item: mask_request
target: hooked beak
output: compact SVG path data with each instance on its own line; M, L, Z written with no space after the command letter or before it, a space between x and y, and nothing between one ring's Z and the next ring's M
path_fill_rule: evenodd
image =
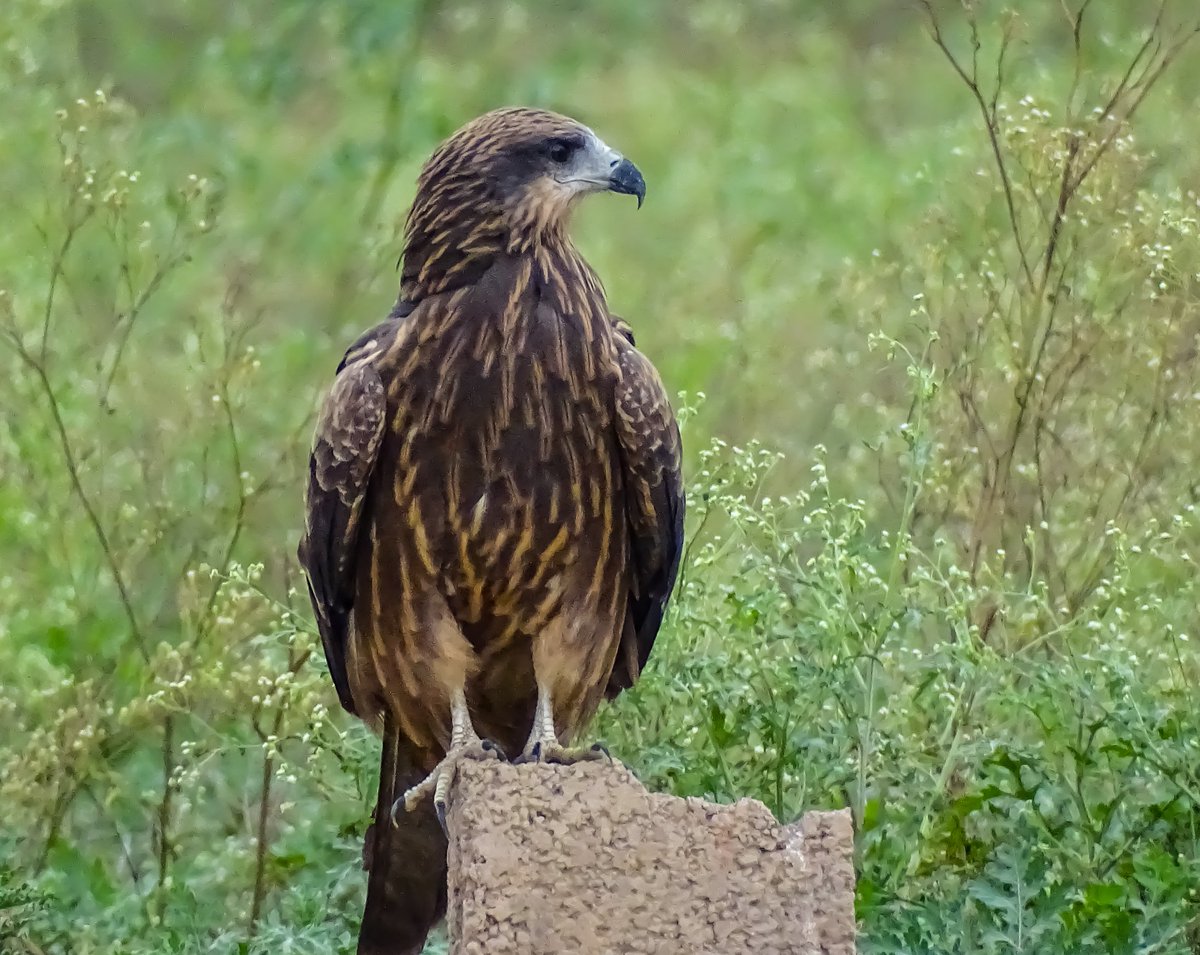
M635 165L627 159L622 158L611 167L608 190L620 194L636 195L638 208L642 205L646 190L644 178Z

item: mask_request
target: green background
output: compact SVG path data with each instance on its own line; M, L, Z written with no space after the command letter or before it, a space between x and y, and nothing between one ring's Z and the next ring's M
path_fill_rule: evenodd
M641 685L603 713L597 731L652 788L725 801L754 795L787 821L810 807L854 810L862 952L1200 952L1200 772L1195 501L1200 168L1193 133L1200 45L1185 47L1188 7L1094 1L1074 37L1078 1L998 3L608 2L127 2L7 0L0 33L0 745L0 952L352 952L365 885L358 854L374 791L376 741L336 707L293 556L313 413L345 345L392 306L402 222L420 164L441 138L484 109L522 102L575 115L640 166L648 183L647 205L597 197L576 217L576 239L667 382L685 421L690 504L688 553L672 615ZM934 43L930 12L968 82Z

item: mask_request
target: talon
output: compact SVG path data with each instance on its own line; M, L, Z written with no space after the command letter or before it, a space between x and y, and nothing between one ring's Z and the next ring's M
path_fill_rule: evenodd
M532 744L516 758L511 760L511 764L516 766L531 763L536 763L541 762L542 750L542 746L540 741Z
M567 747L555 742L538 741L534 743L519 760L513 760L514 764L532 762L556 765L572 765L579 762L598 761L612 762L612 758L607 749L601 744L596 744L590 747Z
M393 805L391 810L392 820L395 825L399 802L403 801L406 811L414 811L426 794L432 794L435 812L444 832L447 798L460 761L465 758L475 759L504 758L504 753L495 742L479 738L473 726L464 690L460 688L453 695L451 702L451 733L450 744L445 755L425 778L410 788Z
M547 687L540 683L533 726L523 754L514 764L532 762L568 765L583 761L600 760L613 761L604 744L597 743L588 748L562 746L557 737L551 695Z
M407 811L414 811L426 796L432 794L435 813L444 831L446 808L449 792L462 760L467 759L481 760L502 758L502 750L493 742L476 738L451 748L430 774L423 780L412 787L401 797ZM393 807L393 820L397 807L401 799Z
M480 745L484 752L494 753L498 759L507 761L507 756L503 748L497 743L490 739L485 738L481 740Z

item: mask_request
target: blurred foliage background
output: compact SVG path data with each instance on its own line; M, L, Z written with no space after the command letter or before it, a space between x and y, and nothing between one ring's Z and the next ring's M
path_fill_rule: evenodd
M1200 716L1196 564L1200 302L1199 163L1189 130L1200 68L1189 4L882 2L417 2L8 0L0 27L0 198L0 744L0 952L351 952L362 904L359 846L374 794L376 742L336 708L293 559L313 410L346 344L392 305L403 217L420 163L439 139L482 110L516 102L556 107L587 122L640 165L650 186L646 208L596 199L581 212L575 235L681 403L689 455L690 542L675 610L642 683L603 714L599 731L653 788L724 800L756 795L786 820L809 808L853 808L863 952L1200 952Z

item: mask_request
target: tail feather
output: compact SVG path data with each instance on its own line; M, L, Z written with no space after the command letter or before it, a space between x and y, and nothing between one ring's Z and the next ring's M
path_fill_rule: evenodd
M398 811L394 825L391 819L391 806L424 775L414 763L389 716L383 734L379 794L373 823L367 834L363 860L369 869L367 898L358 943L358 955L419 955L430 931L445 916L447 901L447 842L429 800L411 812Z

